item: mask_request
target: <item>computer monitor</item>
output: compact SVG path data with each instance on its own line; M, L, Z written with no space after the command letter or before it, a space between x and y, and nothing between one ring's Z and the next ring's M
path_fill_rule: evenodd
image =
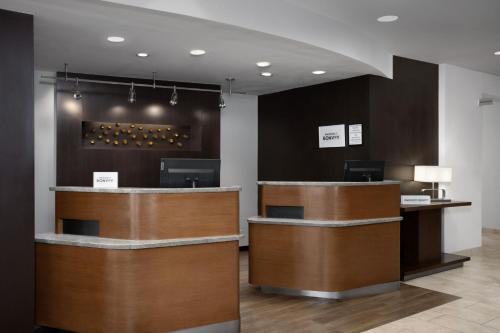
M373 161L353 160L345 161L344 168L344 181L357 182L384 181L384 171L385 161Z
M206 187L220 187L220 160L216 159L185 159L163 158L161 159L160 174L160 187L171 188L183 188Z

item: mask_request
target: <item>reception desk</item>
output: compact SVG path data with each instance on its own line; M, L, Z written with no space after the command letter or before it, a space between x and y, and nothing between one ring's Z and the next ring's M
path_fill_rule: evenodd
M249 219L249 282L253 285L260 287L263 292L341 299L397 290L399 286L400 254L400 187L398 182L386 181L365 183L329 182L259 182L260 199L259 210L261 216Z
M56 233L36 235L36 325L78 332L178 332L184 333L211 332L231 333L239 331L239 187L187 189L152 189L124 188L109 190L80 187L58 187L51 189L56 191ZM95 233L96 235L78 235L62 233L66 230Z

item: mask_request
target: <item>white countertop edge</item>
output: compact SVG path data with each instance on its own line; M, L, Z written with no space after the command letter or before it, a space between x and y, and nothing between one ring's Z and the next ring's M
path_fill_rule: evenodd
M348 227L365 225L386 223L403 221L403 217L395 217L377 218L369 219L347 220L311 220L297 219L277 218L255 217L251 217L248 219L248 223L261 224L268 224L285 225L298 226L321 227L328 227L332 228L337 227Z
M98 193L105 193L128 194L141 194L186 193L205 193L228 192L238 192L242 190L241 186L214 187L200 188L135 188L131 187L111 188L95 188L91 187L69 186L56 186L54 187L49 187L50 191L59 192L75 192Z
M237 241L243 237L242 235L233 235L213 236L189 238L166 239L158 240L138 240L116 239L91 236L87 236L64 234L45 233L35 235L35 242L40 243L56 245L62 245L119 250L130 250L156 248L182 246Z
M402 183L400 181L388 180L383 181L369 182L310 182L304 181L306 182L296 181L258 181L257 185L282 186L363 186L386 185L398 185Z

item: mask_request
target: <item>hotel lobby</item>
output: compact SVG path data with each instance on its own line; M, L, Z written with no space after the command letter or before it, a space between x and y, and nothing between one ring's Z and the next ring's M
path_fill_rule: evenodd
M120 0L0 0L0 136L3 148L0 156L1 278L1 332L81 333L317 333L500 332L500 180L498 176L500 127L500 3L496 0L325 0L297 1L192 0L154 1Z

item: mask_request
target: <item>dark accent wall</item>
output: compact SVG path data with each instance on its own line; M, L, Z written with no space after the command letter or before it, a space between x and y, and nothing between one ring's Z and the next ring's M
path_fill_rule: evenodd
M423 184L412 182L414 164L438 164L438 65L398 57L394 57L394 79L390 79L369 75L270 94L259 97L259 164L258 168L259 180L320 181L337 181L343 179L343 161L351 159L374 160L378 159L386 161L386 178L406 181L402 186L403 193L415 193ZM363 124L363 145L319 149L318 138L318 126L341 124L349 125L358 123Z
M0 157L0 275L0 327L3 332L32 332L34 319L34 119L34 63L33 16L0 10L0 82L0 141L2 145Z
M172 90L136 87L137 101L134 105L127 102L129 87L89 83L81 83L79 87L84 97L79 101L74 100L72 96L74 85L72 81L57 81L57 186L92 186L92 172L97 171L119 171L119 185L123 187L159 187L159 176L160 158L165 157L196 158L220 158L220 115L218 93L208 92L178 90L179 100L177 106L170 106L169 101ZM82 144L82 121L153 124L186 125L190 126L194 134L192 139L199 143L194 145L195 149L177 149L165 151L145 146L140 149L121 149L110 145L109 149L92 149ZM143 80L78 74L78 78L103 79L117 81L141 83L151 83L151 80ZM220 89L215 85L203 85L184 83L176 83L180 86L213 89ZM170 85L174 82L158 81L159 85ZM71 72L70 77L77 75Z

